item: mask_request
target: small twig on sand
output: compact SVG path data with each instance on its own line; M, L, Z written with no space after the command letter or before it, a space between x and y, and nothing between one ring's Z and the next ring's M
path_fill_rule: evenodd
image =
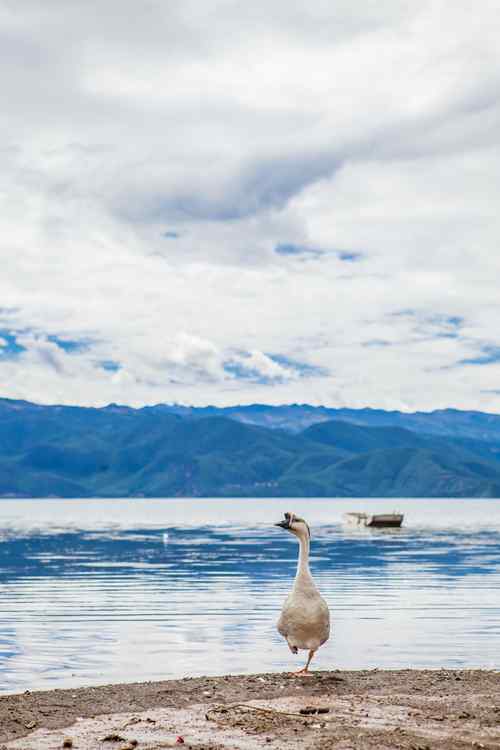
M212 707L207 711L205 716L208 721L213 720L211 716L212 713L228 713L235 710L240 709L246 710L252 712L261 713L273 716L285 717L289 717L301 720L303 722L305 718L304 713L287 712L271 708L265 708L253 706L249 704L240 703L236 704L226 705L223 704ZM330 709L312 709L312 707L308 710L307 714L318 713L324 713Z

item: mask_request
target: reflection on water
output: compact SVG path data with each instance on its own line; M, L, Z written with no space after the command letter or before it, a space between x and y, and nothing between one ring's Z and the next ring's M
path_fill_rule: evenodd
M303 656L293 657L275 629L275 621L294 574L297 550L294 538L271 525L288 509L307 517L313 532L311 568L333 615L333 639L317 653L316 668L431 667L500 667L500 501L397 501L397 507L406 513L405 529L388 531L348 530L339 523L345 510L392 510L393 502L312 500L0 501L0 691L8 691L197 675L280 670L299 667Z

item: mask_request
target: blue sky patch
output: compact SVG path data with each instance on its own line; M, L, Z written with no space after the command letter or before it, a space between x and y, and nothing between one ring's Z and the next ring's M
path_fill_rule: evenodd
M17 342L17 333L7 330L0 329L0 358L12 358L19 355L27 349Z
M104 370L110 372L115 372L121 369L121 364L113 360L104 360L99 362L100 367Z
M455 329L462 327L464 323L464 318L460 316L437 313L426 313L413 308L402 308L402 309L394 311L389 314L392 317L404 317L417 318L423 323L434 325L448 326Z
M456 339L460 337L460 332L464 324L464 318L456 315L450 315L439 313L427 313L411 308L405 308L389 313L390 317L410 318L416 322L412 332L419 334L425 338L446 339Z
M477 356L463 359L458 361L457 365L475 365L479 366L492 364L500 362L500 346L492 345L484 345L480 348L480 352Z
M280 255L287 256L293 256L308 255L319 256L324 254L324 251L292 243L279 243L274 247L274 252Z
M306 377L325 376L329 374L329 371L325 368L309 364L286 356L287 355L266 353L268 357L277 363L293 371L301 377Z
M257 369L250 367L246 367L244 363L233 360L228 360L224 365L224 371L239 380L249 380L256 383L263 384L268 384L281 381L281 379L271 378L262 375Z
M86 351L90 348L91 343L88 339L78 340L63 338L56 335L48 335L47 340L57 345L61 349L70 354Z
M341 261L348 262L352 263L362 261L363 257L362 253L357 252L341 251L337 251L338 256Z
M325 250L293 243L280 243L275 246L274 251L276 254L284 256L311 256L318 257L330 254L336 255L341 261L351 263L360 262L363 258L363 254L359 252L335 249L329 250Z

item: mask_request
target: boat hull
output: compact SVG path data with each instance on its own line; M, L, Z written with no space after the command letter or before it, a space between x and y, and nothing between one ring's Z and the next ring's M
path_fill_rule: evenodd
M396 513L386 514L370 514L355 512L350 513L346 513L344 517L348 525L355 526L359 526L371 528L397 528L401 527L405 515Z

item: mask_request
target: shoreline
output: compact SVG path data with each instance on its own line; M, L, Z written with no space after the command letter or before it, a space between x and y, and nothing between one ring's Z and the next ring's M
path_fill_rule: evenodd
M154 748L175 746L176 736L181 735L192 748L255 748L270 745L274 747L349 748L437 748L445 750L479 747L490 749L500 748L500 672L484 670L407 670L317 671L308 678L292 676L283 673L191 678L153 682L133 683L0 695L0 748L60 748L64 737L72 738L73 746L81 750L100 746L91 743L110 726L131 727L112 747ZM324 717L300 715L300 711L310 706L325 709ZM249 704L244 708L236 708L233 704ZM130 744L136 734L138 745Z

